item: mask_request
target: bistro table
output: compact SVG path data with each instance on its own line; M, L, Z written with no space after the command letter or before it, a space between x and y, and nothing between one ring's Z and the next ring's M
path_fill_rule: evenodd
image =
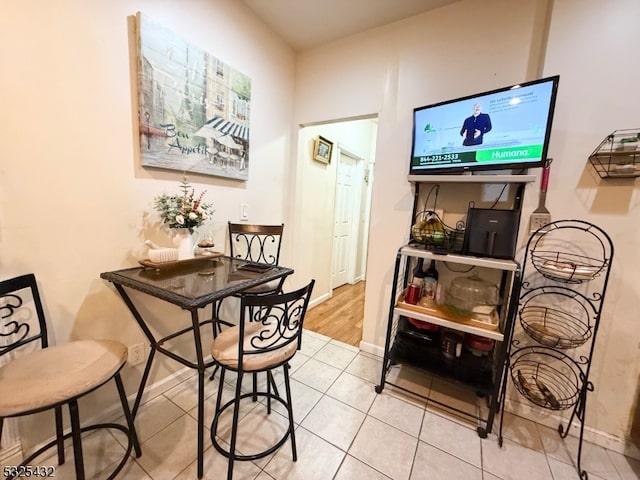
M214 365L213 359L205 361L201 340L200 326L216 322L216 307L220 300L232 295L240 293L244 290L267 282L278 281L282 284L287 276L293 273L293 269L279 266L265 266L218 254L164 264L153 264L149 262L143 266L102 273L99 276L113 284L150 342L150 351L140 383L132 412L134 419L137 413L156 351L166 355L184 365L198 371L198 411L197 415L198 433L197 446L198 462L197 469L199 479L203 476L204 392L205 369ZM133 289L168 302L190 312L191 316L191 325L174 332L157 340L149 327L154 323L152 318L144 319L128 294L126 289ZM185 334L192 334L195 348L195 361L184 357L172 350L164 343ZM210 305L211 313L200 320L200 310Z

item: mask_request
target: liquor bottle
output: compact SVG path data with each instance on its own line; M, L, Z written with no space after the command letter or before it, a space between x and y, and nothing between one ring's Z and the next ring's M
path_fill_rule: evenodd
M417 286L420 290L421 295L424 287L425 279L425 272L423 271L424 265L424 258L418 258L416 266L413 270L411 282L412 284Z
M435 301L436 291L438 283L438 277L439 275L435 265L435 260L431 260L430 264L426 271L423 272L423 279L424 283L423 292L423 299L422 304L429 307L435 307Z

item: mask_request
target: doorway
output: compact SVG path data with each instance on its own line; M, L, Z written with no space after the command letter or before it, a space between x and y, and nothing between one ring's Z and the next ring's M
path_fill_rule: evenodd
M377 132L377 118L371 117L302 127L299 132L298 163L296 167L296 197L294 218L298 233L294 247L297 252L296 273L316 279L316 284L305 326L314 332L314 321L309 321L315 316L322 314L323 334L346 343L358 345L361 339L371 196ZM314 142L319 135L333 142L333 150L329 164L315 161L312 156ZM336 338L343 329L330 326L332 322L348 323L346 327L357 325L359 332L355 344L353 331L344 339ZM332 315L337 308L342 312L339 316ZM358 301L350 300L342 301L348 298L359 297ZM333 297L337 297L335 302L330 302Z

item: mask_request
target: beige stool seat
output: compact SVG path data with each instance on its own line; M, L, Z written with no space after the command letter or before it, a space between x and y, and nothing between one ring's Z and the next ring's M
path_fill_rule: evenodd
M5 394L0 396L0 417L19 415L26 412L34 411L64 402L70 398L77 398L110 380L127 360L127 347L119 342L110 340L83 340L39 350L18 358L0 368L0 383Z
M296 352L298 346L296 342L290 342L277 349L268 351L263 351L251 344L252 338L258 333L265 330L265 325L260 322L253 322L245 326L243 346L244 351L243 364L243 370L246 372L263 371L273 366L282 364L292 358ZM235 326L227 329L221 333L214 339L211 349L213 358L220 364L233 369L237 369L239 361L238 354L238 350L240 330L239 326Z

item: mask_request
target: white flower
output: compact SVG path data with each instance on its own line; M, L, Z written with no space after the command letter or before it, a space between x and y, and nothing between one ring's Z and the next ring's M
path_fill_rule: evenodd
M197 215L195 212L190 212L188 215L189 219L192 220L196 220L198 216Z
M175 219L178 224L183 225L184 225L185 221L184 217L181 215L176 215Z

